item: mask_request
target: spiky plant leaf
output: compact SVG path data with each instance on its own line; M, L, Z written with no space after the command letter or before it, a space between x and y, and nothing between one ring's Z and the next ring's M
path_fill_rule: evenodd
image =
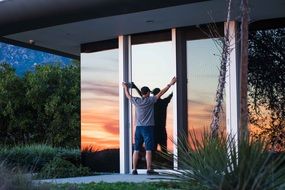
M285 188L285 174L284 170L285 160L284 156L280 155L276 156L274 153L266 151L266 144L263 140L254 141L250 139L244 139L237 143L234 137L221 135L216 138L211 138L210 134L204 133L202 139L197 138L194 132L187 135L180 135L177 145L179 148L179 156L174 157L178 162L179 168L174 171L166 174L173 176L175 180L184 184L186 189L188 188L187 184L191 185L194 181L207 189L220 190L245 190L268 189L277 190ZM187 141L189 135L189 143L185 144ZM163 155L167 157L167 154Z

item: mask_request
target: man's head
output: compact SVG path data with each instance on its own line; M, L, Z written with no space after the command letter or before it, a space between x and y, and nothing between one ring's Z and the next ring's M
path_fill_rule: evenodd
M160 91L160 89L159 88L155 88L156 89L153 89L152 93L154 94L152 95L157 95Z
M149 96L151 91L150 90L147 86L145 86L141 88L141 94L144 96Z

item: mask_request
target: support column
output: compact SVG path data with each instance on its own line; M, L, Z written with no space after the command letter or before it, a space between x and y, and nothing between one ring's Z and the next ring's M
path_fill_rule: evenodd
M118 41L119 39L119 108L119 120L120 118L119 124L120 146L120 173L122 174L126 174L130 173L131 169L132 159L131 155L132 151L131 146L132 145L131 140L131 121L130 117L131 113L130 109L131 107L129 102L127 98L125 97L124 90L121 83L124 81L125 82L130 82L131 80L131 72L130 65L131 67L130 54L130 49L131 45L130 40L130 36L119 36Z
M177 79L177 84L175 85L173 97L173 115L174 121L173 126L174 132L173 130L174 152L174 169L179 169L179 155L180 149L177 145L183 140L182 135L188 135L188 128L187 95L187 71L186 48L186 41L184 33L181 29L172 29L172 36L173 58L173 68L175 68L176 75ZM182 143L188 143L187 141Z
M229 23L225 23L225 32L227 28L227 24L229 25L229 29L230 47L231 48L230 55L229 63L227 64L226 85L226 107L227 133L235 137L236 141L237 143L238 141L239 118L240 116L239 110L240 108L239 103L240 105L239 98L240 91L239 88L239 79L240 81L239 74L239 60L238 62L239 56L239 46L237 34L237 22L235 21L230 21Z

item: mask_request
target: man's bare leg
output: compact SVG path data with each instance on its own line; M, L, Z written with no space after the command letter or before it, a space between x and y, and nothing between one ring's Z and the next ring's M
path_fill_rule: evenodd
M146 158L147 170L151 170L152 164L152 151L146 151Z
M137 166L139 158L139 151L137 151L135 150L133 154L133 169L136 170L137 170Z

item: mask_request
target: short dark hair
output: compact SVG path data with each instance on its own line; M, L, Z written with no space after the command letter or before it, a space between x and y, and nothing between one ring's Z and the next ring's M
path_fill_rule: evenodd
M152 92L155 96L156 95L160 92L160 89L158 88L155 88L155 90L154 88Z
M145 86L141 88L141 91L142 95L146 95L148 92L151 92L149 88L146 86Z

